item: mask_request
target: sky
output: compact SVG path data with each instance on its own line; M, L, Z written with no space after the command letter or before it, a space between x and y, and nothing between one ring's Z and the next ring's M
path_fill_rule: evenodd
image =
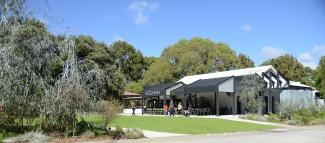
M314 69L318 64L320 57L325 55L325 0L319 0L222 0L114 0L90 0L86 1L78 0L55 0L51 1L43 0L36 0L32 1L28 1L26 5L35 10L34 15L46 24L51 32L58 34L65 32L75 35L89 35L99 41L109 44L117 40L124 40L131 44L142 52L146 56L152 56L159 57L164 48L176 43L181 39L189 39L195 37L207 38L217 42L222 42L228 44L237 54L242 53L246 54L254 61L256 66L268 59L276 57L285 54L291 54L298 59L301 63Z

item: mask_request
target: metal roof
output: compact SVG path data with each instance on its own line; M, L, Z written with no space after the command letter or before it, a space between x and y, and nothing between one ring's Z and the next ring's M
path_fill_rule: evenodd
M270 70L271 71L275 74L278 74L278 72L273 66L269 65L268 66L264 66L249 68L233 70L219 72L215 72L211 73L203 74L188 76L184 77L177 82L182 82L186 84L190 84L201 79L205 79L218 78L236 76L243 76L255 74L259 75L261 78L263 74L264 73ZM284 85L286 82L284 78L286 78L281 76L280 80ZM273 77L272 79L274 83L276 81ZM266 81L267 83L269 82L267 81Z
M186 86L185 87L185 94L195 93L202 92L212 92L216 91L218 84L226 80L231 77L221 77L219 78L205 79L201 79Z

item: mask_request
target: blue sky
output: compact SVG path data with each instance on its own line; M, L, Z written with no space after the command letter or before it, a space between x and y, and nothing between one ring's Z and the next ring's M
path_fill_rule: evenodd
M170 45L175 43L181 38L189 39L197 36L210 39L216 42L222 42L226 43L238 53L244 53L254 60L257 66L267 59L288 53L296 57L305 65L315 68L317 65L321 56L325 55L325 0L274 0L270 1L252 0L176 0L164 0L160 1L156 0L93 0L89 1L73 0L62 0L46 1L36 0L27 2L28 6L36 10L37 17L46 23L51 31L55 33L60 33L66 31L66 27L70 27L69 32L76 35L82 34L91 36L98 40L109 44L116 40L124 40L132 44L146 56L160 56L162 50Z

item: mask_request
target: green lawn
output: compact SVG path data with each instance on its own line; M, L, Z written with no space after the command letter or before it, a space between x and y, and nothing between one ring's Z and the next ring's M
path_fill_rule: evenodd
M173 117L151 116L120 116L114 120L111 126L117 126L131 128L138 128L146 130L177 133L192 134L197 134L220 133L235 132L250 131L257 131L276 128L277 127L267 125L263 125L226 120L221 119L209 118L197 118L177 117ZM101 119L99 116L91 115L86 115L88 116L83 116L86 120L96 124L101 123Z

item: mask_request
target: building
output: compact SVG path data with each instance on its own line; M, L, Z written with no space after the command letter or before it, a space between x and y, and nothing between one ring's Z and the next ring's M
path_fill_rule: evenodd
M161 109L164 104L168 104L171 99L177 104L181 104L184 110L193 109L194 114L203 115L209 114L216 115L244 114L247 112L246 104L240 102L239 97L240 97L239 92L240 81L245 77L251 75L264 81L264 89L256 96L264 105L259 109L259 113L265 114L270 113L279 113L279 107L281 98L280 96L283 90L294 89L294 85L290 86L290 81L274 68L271 66L262 66L258 67L250 68L203 74L188 76L182 78L175 83L166 83L157 85L145 86L142 96L143 113L151 109ZM163 112L155 112L160 114Z

